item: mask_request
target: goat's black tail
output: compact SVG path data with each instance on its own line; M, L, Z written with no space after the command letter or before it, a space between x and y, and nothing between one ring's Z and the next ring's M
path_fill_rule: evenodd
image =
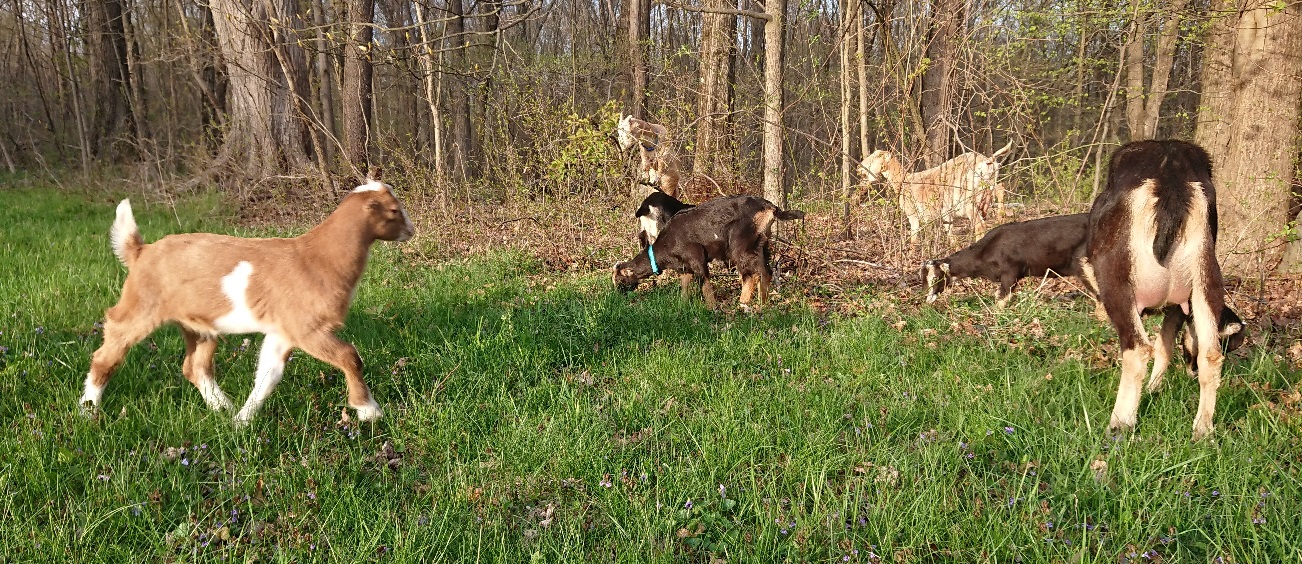
M806 216L805 212L798 210L776 210L775 215L776 219L783 221L788 221L802 219Z

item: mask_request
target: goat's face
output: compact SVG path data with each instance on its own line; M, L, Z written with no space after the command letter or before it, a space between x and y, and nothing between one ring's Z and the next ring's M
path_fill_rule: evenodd
M883 150L876 150L868 156L863 159L861 166L858 172L860 179L869 182L876 182L883 179L883 171L893 156L891 152Z
M628 263L617 263L613 269L613 283L617 289L623 292L630 292L636 289L641 280L628 265Z
M354 192L364 194L367 198L364 204L364 210L371 233L375 239L400 242L408 240L414 235L414 227L403 206L394 193L391 185L372 180L366 184L358 187Z
M927 287L927 295L926 299L927 303L933 303L946 288L950 280L950 267L947 260L931 260L924 263L922 270L922 276Z
M1005 154L1011 150L1012 144L1011 140L1007 145L996 151L992 156L987 156L976 153L977 158L973 168L974 179L977 184L987 183L993 186L996 181L1000 165L1000 160Z
M634 130L636 126L633 122L636 118L631 115L621 117L616 130L616 139L621 149L627 151L633 149L639 142Z

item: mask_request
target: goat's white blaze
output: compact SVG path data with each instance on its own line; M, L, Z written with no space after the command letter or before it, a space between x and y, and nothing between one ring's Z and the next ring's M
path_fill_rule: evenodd
M254 387L244 405L234 418L236 425L242 425L247 423L254 417L270 394L282 378L286 359L292 347L288 340L276 333L270 332L265 335L260 352Z
M221 281L221 288L223 293L231 303L231 310L215 320L213 324L217 331L223 334L232 334L257 332L268 333L268 328L255 315L248 306L247 293L250 279L253 272L253 265L247 261L241 261L231 272L223 277Z
M658 236L658 223L654 216L659 216L658 211L653 210L650 215L640 216L638 219L641 230L647 234L648 243L653 243Z
M369 180L368 182L357 187L352 191L356 193L375 191L391 190L390 186L378 180Z
M1174 242L1168 261L1169 268L1161 265L1153 251L1153 243L1157 235L1155 181L1145 180L1138 190L1132 191L1127 203L1132 217L1128 242L1132 256L1131 280L1134 286L1136 308L1140 310L1170 304L1181 304L1188 314L1188 303L1197 286L1202 284L1200 273L1203 267L1203 249L1207 242L1207 200L1200 183L1189 183L1193 196L1184 230Z

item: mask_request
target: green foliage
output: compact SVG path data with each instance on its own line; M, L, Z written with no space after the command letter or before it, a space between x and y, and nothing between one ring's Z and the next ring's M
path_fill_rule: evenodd
M1262 407L1299 379L1296 370L1254 350L1226 363L1213 441L1189 442L1197 384L1172 373L1166 391L1144 400L1135 436L1106 434L1117 369L1112 330L1088 318L1090 303L1048 303L1024 288L1009 308L995 313L986 299L955 288L943 312L869 286L842 296L862 315L832 314L803 307L791 284L780 289L789 302L754 316L708 311L667 283L627 295L612 291L607 273L554 273L519 255L497 254L435 265L413 264L388 243L377 246L342 337L356 344L386 417L373 425L340 419L346 393L338 372L297 352L265 410L247 429L232 429L229 413L211 413L179 372L183 345L176 330L163 329L134 349L106 391L103 413L84 419L75 406L90 354L99 343L97 319L116 297L123 275L105 240L115 198L29 190L4 192L0 235L0 453L0 561L452 561L545 562L596 559L627 561L1036 561L1293 561L1302 553L1294 529L1302 493L1298 475L1302 436L1297 421ZM150 241L175 230L212 229L209 204L188 202L173 209L138 201L137 216ZM259 338L226 337L217 354L219 382L241 400L251 386Z

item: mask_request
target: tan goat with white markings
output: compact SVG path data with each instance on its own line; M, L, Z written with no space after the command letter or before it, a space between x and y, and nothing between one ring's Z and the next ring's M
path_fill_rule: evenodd
M296 238L253 239L202 233L171 235L146 245L137 227L128 199L120 202L111 234L113 251L129 270L119 302L105 313L103 345L95 351L80 403L84 410L99 406L104 388L130 348L166 322L180 326L186 345L183 373L213 410L234 407L213 378L213 358L220 334L264 333L254 387L242 409L234 416L237 424L250 422L279 381L292 348L297 348L341 370L346 378L349 404L363 421L378 418L383 414L362 378L362 362L355 348L334 335L342 326L375 240L405 241L413 235L414 227L389 185L371 179L347 195L335 211L315 228Z

